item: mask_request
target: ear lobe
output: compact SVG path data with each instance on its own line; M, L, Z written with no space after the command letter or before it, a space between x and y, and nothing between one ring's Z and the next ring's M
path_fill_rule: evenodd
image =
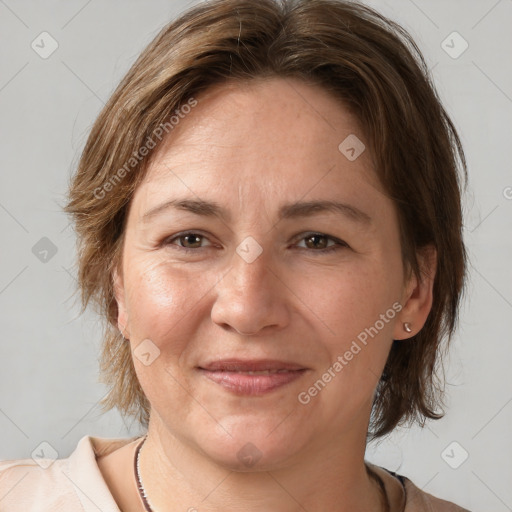
M117 324L118 328L125 338L129 339L130 336L128 328L128 315L126 307L124 284L122 274L118 272L117 266L113 271L112 277L113 281L114 294L115 298L117 304L118 312Z
M418 253L418 259L420 270L420 280L413 272L404 287L404 292L401 303L403 307L397 319L394 331L394 340L400 340L410 338L417 334L421 329L425 323L432 307L433 299L433 289L437 266L437 252L434 246L430 245L423 248Z

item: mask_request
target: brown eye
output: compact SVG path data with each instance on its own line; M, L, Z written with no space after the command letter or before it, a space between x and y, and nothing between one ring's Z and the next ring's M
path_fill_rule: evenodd
M205 247L202 243L206 238L205 236L198 233L192 232L188 232L170 238L165 241L165 244L170 245L178 245L179 248L186 250L190 250L199 249Z
M305 245L303 246L298 245L300 249L310 249L314 252L317 252L323 254L327 252L333 251L348 247L348 245L343 241L327 235L320 233L310 233L300 239L299 242L304 241Z
M313 249L324 249L327 247L328 243L328 239L327 237L322 235L315 234L309 236L305 238L307 247Z
M193 234L186 234L188 235L183 235L178 238L182 244L185 248L196 248L200 246L201 246L201 242L203 237L201 235Z

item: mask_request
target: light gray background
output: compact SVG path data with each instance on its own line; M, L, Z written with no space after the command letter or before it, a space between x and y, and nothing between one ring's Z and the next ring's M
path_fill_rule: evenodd
M138 426L113 411L102 416L97 403L106 391L96 380L101 327L93 312L79 317L78 303L72 296L74 285L74 234L60 207L64 204L67 185L94 118L137 56L165 23L191 4L184 1L76 1L0 0L0 170L0 313L2 332L0 367L0 459L28 457L43 440L51 443L61 457L67 457L82 436L126 437L140 433ZM512 0L408 0L390 1L376 0L369 3L410 30L429 62L440 94L461 135L469 161L470 187L465 200L465 236L471 259L470 282L459 331L447 361L448 413L441 421L429 423L427 428L398 432L367 451L369 459L410 477L418 486L431 493L454 501L474 511L512 511L512 380L510 366L512 359L512 272L511 268L512 198L511 152L512 70L510 65ZM60 46L48 59L42 59L30 46L43 31L48 31ZM441 43L455 30L470 44L467 50L455 60L444 51ZM33 254L32 246L46 236L57 246L57 253L44 263ZM469 458L456 469L449 466L459 464L467 450ZM448 44L460 49L461 41L448 39Z

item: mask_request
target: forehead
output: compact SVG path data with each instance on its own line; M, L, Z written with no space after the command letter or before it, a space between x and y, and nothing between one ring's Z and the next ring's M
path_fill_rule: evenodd
M247 149L259 149L262 155L280 153L288 159L301 161L304 155L321 157L323 148L331 149L325 156L332 159L339 156L338 146L348 135L357 133L360 139L364 138L357 119L340 100L318 85L310 85L298 79L273 77L217 84L197 97L197 105L177 123L159 148L156 160L188 150L214 151L230 146L233 151L229 155L235 158Z
M364 136L357 119L340 101L322 88L296 79L272 78L219 84L196 97L197 105L179 121L158 149L138 192L149 201L158 201L177 191L182 195L203 197L213 193L235 194L240 203L254 201L258 195L263 196L278 207L278 197L292 201L308 195L344 193L353 197L368 195L368 188L383 192L373 170L369 152L365 150L353 161L342 152L344 141L360 141L359 152L364 142Z

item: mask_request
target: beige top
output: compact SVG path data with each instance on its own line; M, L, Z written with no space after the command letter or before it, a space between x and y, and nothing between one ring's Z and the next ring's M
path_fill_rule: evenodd
M0 461L0 512L71 512L75 511L98 512L120 512L97 464L96 457L106 455L117 449L142 437L112 439L84 436L78 443L77 447L68 458L54 460L41 458L36 461L32 459L24 459ZM436 498L420 490L408 479L401 477L405 489L406 503L404 512L468 512L467 510L445 501ZM388 489L396 488L396 479L384 469L371 466L381 476Z

